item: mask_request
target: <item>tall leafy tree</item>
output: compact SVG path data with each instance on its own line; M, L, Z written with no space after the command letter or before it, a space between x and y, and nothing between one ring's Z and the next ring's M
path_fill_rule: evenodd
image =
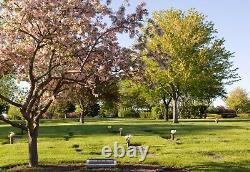
M143 60L145 65L144 78L144 87L146 88L145 92L147 101L150 102L151 102L155 105L158 105L161 100L163 104L165 109L164 112L164 120L167 121L168 121L168 116L169 106L171 102L172 99L170 86L169 86L166 73L160 68L158 63L157 62L153 60L148 58L144 58ZM153 99L153 103L152 101Z
M138 32L138 28L142 25L143 18L147 12L144 7L143 3L138 5L135 13L127 13L123 4L116 12L110 6L110 1L105 2L97 0L86 1L76 0L63 0L59 1L51 0L5 0L0 3L2 23L0 27L0 75L3 73L16 73L19 80L26 81L29 83L30 87L24 101L20 102L16 102L0 93L0 98L13 105L19 108L23 116L26 121L26 125L20 123L16 125L10 121L7 122L12 125L27 130L28 134L29 154L29 164L32 168L38 165L37 141L39 125L39 120L59 94L64 91L66 85L80 84L89 88L93 88L95 84L95 78L104 79L115 73L126 74L130 70L129 66L131 61L131 50L120 46L117 38L117 34L126 32L132 37Z
M120 98L119 105L121 109L127 109L131 108L133 109L148 108L150 105L151 104L147 102L147 98L144 93L145 90L143 84L138 83L133 80L122 80L119 84L119 90Z
M66 98L59 100L54 103L56 104L53 104L55 108L55 112L59 114L60 115L64 115L64 118L67 118L67 114L75 111L75 109L76 109L74 104Z
M247 91L239 87L237 87L232 91L230 92L225 100L226 104L229 108L231 108L235 110L239 113L246 112L249 110L250 102L250 97L249 99Z
M98 95L98 99L100 106L101 109L105 116L106 115L118 116L118 106L120 98L118 83L120 79L121 78L113 78L113 79L104 83L100 84L99 85L96 89L96 91Z
M154 12L153 17L153 21L149 22L143 31L143 35L139 39L139 43L136 47L140 48L143 55L147 58L155 61L157 70L161 71L162 75L164 75L164 83L170 92L173 104L173 122L178 122L178 104L180 96L184 94L191 93L201 97L204 93L208 97L214 97L220 95L224 90L224 85L229 84L236 80L238 77L230 59L234 54L225 49L223 39L219 39L214 35L217 33L213 23L207 21L204 15L192 9L186 12L179 10L172 9L170 10ZM213 95L209 95L211 90L214 90Z

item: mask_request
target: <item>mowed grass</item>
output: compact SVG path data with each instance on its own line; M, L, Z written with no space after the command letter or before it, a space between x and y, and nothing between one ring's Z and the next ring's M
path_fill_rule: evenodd
M140 162L139 158L118 158L118 163L141 164L141 163L148 164L161 165L171 167L185 168L191 171L250 171L250 120L224 120L219 122L219 124L215 124L213 120L183 120L177 124L173 124L169 122L151 120L121 119L111 119L107 120L89 120L83 125L79 125L79 123L73 120L45 120L41 122L41 126L39 132L38 146L39 150L39 164L82 163L89 158L98 158L102 157L101 152L103 146L109 145L113 147L115 141L121 145L126 146L124 137L119 136L119 128L123 128L124 132L132 135L132 144L145 146L149 146L149 154L144 162ZM2 123L0 125L0 168L21 164L26 164L28 161L27 136L25 135L12 145L4 144L7 140L7 136L10 131L20 132L20 131ZM169 139L171 129L177 129L176 140L173 141ZM70 135L68 142L64 139ZM112 126L111 130L106 126Z

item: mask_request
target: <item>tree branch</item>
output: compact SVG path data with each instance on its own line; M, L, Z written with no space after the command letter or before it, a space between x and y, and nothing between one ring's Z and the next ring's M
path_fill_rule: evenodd
M37 38L33 35L24 30L20 29L19 30L19 31L24 33L25 34L29 35L31 37L37 42L39 42L39 39Z
M37 81L42 79L43 78L48 75L51 75L52 70L61 65L58 64L56 65L55 65L48 69L48 71L43 74L36 79Z
M57 64L53 66L52 64L54 59L55 53L55 49L53 49L50 56L48 68L47 72L46 72L37 78L37 80L39 80L46 76L47 74L49 78L50 76L51 78L51 73L53 69L61 65Z
M29 66L29 76L31 83L31 85L35 83L35 78L33 72L34 65L35 59L35 58L39 49L43 47L39 45L41 44L39 43L37 44L32 56L30 57Z
M0 120L5 122L6 123L7 123L16 128L19 128L26 131L28 130L26 126L23 124L13 122L5 118L1 115L0 116Z
M52 97L49 101L40 112L39 114L34 117L34 121L37 121L35 122L39 121L39 120L43 113L44 114L46 112L54 100L54 98L58 93L58 92L63 85L63 79L60 79L57 84L54 90L53 91L53 99Z
M13 101L6 97L0 94L0 99L1 99L9 103L10 104L20 108L21 106L22 108L22 105Z
M100 43L99 40L104 37L104 36L110 32L111 32L117 29L124 28L129 28L125 26L115 26L117 27L112 27L108 29L102 33L96 38L95 43L91 46L90 47L90 51L88 51L86 56L84 60L82 61L81 59L82 63L81 66L81 72L83 68L90 56L94 50L95 47Z

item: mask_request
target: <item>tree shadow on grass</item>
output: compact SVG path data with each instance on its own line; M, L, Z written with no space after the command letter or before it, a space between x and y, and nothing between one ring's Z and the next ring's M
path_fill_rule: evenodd
M130 134L138 136L160 135L164 135L169 134L171 129L176 129L178 134L185 135L190 135L202 133L207 132L214 133L225 130L232 129L241 129L246 128L239 126L235 126L229 125L231 126L219 125L206 125L198 124L192 125L194 124L189 124L181 123L181 125L177 124L175 125L167 123L147 124L147 123L142 126L141 124L134 124L128 125L130 124L123 125L115 124L111 124L113 132L110 132L108 128L109 124L105 124L71 125L44 125L40 127L39 132L39 138L61 138L68 134L72 134L77 137L83 136L100 135L108 135L106 136L115 135L119 136L119 128L123 128L124 134ZM4 138L8 135L10 131L19 132L19 130L12 127L6 126L2 126L0 129L0 139Z
M242 129L242 127L240 126L225 126L215 125L211 126L197 125L178 125L174 126L168 125L145 124L142 128L141 125L111 125L112 127L112 132L108 129L107 125L101 125L97 124L99 125L74 125L66 126L68 125L62 126L42 126L40 129L40 137L52 137L54 138L71 132L72 133L77 136L81 136L102 135L108 135L106 136L115 135L119 136L119 128L123 128L124 135L129 134L130 134L138 136L157 135L166 134L170 133L171 128L172 129L176 129L179 134L190 135L206 132L216 133L217 131L221 131L231 129Z
M228 122L250 122L250 119L242 119L228 118L223 118L219 120L219 123ZM181 119L178 121L183 122L213 122L216 120L214 119Z

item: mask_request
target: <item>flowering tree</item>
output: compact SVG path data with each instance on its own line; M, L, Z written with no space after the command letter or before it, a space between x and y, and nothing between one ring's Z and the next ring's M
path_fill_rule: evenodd
M110 6L110 0L105 3L99 0L62 0L58 1L52 0L5 0L0 4L1 12L0 41L0 76L7 73L15 73L20 80L29 82L30 87L25 99L22 103L15 102L4 95L0 94L1 99L19 108L26 122L26 125L14 123L0 116L0 118L15 127L18 127L28 132L29 148L29 165L33 167L38 165L37 141L39 125L39 120L59 94L65 90L68 85L78 84L90 88L94 88L96 77L100 80L104 80L117 73L122 74L128 72L131 59L131 50L119 46L117 39L117 33L127 33L133 37L138 31L144 16L147 12L144 8L144 4L138 5L134 14L126 14L125 9L126 5L122 5L117 11L113 10Z

